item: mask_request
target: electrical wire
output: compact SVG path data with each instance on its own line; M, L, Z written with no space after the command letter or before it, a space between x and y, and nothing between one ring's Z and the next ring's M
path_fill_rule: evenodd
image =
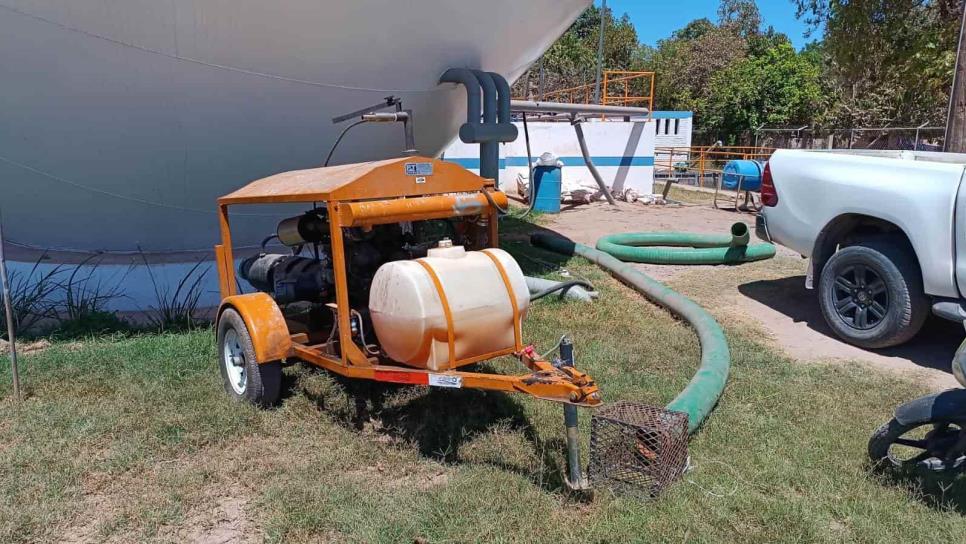
M323 167L327 167L332 157L334 152L346 134L353 128L359 125L368 122L363 119L355 122L345 127L331 148L328 154L324 163L323 162Z
M504 208L498 205L495 201L492 196L489 192L486 187L482 187L482 191L490 206L494 208L502 215L508 215L510 212L509 208Z
M551 287L531 295L530 301L533 302L553 293L561 290L560 296L563 297L567 290L576 286L580 286L592 291L596 290L593 285L588 282L581 280L570 280Z
M533 177L534 170L529 133L526 112L522 112L522 118L528 163L528 173L529 195L529 205L527 209L522 215L521 217L526 217L533 211L535 204L535 199Z
M377 356L380 354L378 349L376 349L375 344L369 345L366 339L364 328L364 321L361 314L356 310L350 308L350 314L358 318L359 322L359 328L360 338L367 353L371 355Z
M523 113L522 115L528 162L528 183L530 183L530 202L528 207L521 217L525 217L533 211L535 204L535 199L533 194L533 183L532 181L534 168L532 159L529 135L526 113ZM503 208L498 205L487 190L483 187L483 192L489 204L494 208L502 215L506 215L510 214L510 208Z
M717 464L723 466L730 472L734 480L734 485L728 493L721 490L711 490L699 484L690 478L685 478L686 482L696 487L702 491L707 495L714 498L724 498L733 496L738 492L741 483L750 488L758 488L755 485L740 477L737 470L731 465L717 460L707 460L702 464ZM692 462L691 456L688 456L682 474L686 474L691 472L696 469L697 465Z
M273 239L277 240L278 239L278 235L276 234L272 234L263 239L263 240L260 245L262 251L264 252L266 249L267 244Z
M552 353L557 350L562 343L564 339L568 338L569 334L563 334L555 345L540 355L540 360L546 360L548 356Z

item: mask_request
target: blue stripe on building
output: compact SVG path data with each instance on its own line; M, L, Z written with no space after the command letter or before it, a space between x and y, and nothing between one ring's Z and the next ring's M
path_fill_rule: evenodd
M467 169L480 169L480 160L473 158L445 158L444 160L448 162L454 163ZM505 168L505 160L501 160L501 169Z
M693 112L687 111L655 111L651 113L652 117L656 119L685 119L693 117Z
M593 156L592 160L596 166L605 167L642 167L654 165L654 157L634 156ZM445 160L459 165L468 169L479 169L480 163L478 158L446 158ZM504 169L508 166L515 167L527 167L527 157L509 157L500 160L500 169ZM583 157L575 156L571 157L560 157L558 158L566 167L585 166Z

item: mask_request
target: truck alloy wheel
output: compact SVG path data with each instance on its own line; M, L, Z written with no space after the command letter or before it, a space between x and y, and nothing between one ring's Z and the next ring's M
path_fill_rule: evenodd
M848 246L835 253L823 267L819 282L819 301L826 322L836 335L848 342L861 347L875 349L898 345L910 339L920 330L929 312L929 302L923 291L921 274L917 260L905 240L898 237L878 237Z
M843 268L835 277L831 294L836 314L847 325L860 330L868 330L873 328L881 322L886 317L890 302L885 283L875 270L862 264L857 264Z

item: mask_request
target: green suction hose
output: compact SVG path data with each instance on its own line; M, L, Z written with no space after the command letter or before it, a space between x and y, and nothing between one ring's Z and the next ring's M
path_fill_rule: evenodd
M626 262L691 265L710 264L733 264L768 259L775 255L775 247L771 244L762 244L748 245L750 237L746 223L737 222L731 226L731 235L710 235L675 232L663 233L627 233L608 235L600 238L596 245L597 249Z
M628 255L630 261L642 251L652 260L638 261L683 264L717 264L769 258L774 255L774 246L763 244L767 247L750 252L744 249L761 248L761 244L747 248L748 238L747 226L742 223L743 230L735 225L730 236L713 236L673 233L668 235L656 234L635 234L613 235L602 238L594 249L558 235L537 232L531 236L531 244L565 255L578 255L597 264L653 302L664 307L679 317L689 322L697 332L702 350L701 363L698 370L685 389L667 405L667 409L686 413L688 417L689 433L695 432L715 406L725 387L730 369L730 354L726 338L720 326L708 312L691 300L616 258ZM658 253L669 249L631 247L646 237L648 245L690 245L693 249L678 249L671 253ZM711 260L711 255L702 253L709 250L716 251L719 260ZM689 260L682 258L690 252L703 252ZM618 248L611 253L611 246Z

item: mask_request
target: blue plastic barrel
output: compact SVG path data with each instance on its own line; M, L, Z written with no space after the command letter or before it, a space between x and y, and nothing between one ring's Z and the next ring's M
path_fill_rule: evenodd
M535 198L534 205L534 210L549 213L560 213L560 207L562 176L562 168L554 166L536 166L534 169L534 178L530 193L531 198Z
M762 173L764 166L763 161L749 160L731 160L724 165L722 179L722 187L731 190L737 190L739 186L739 180L741 190L760 191Z

